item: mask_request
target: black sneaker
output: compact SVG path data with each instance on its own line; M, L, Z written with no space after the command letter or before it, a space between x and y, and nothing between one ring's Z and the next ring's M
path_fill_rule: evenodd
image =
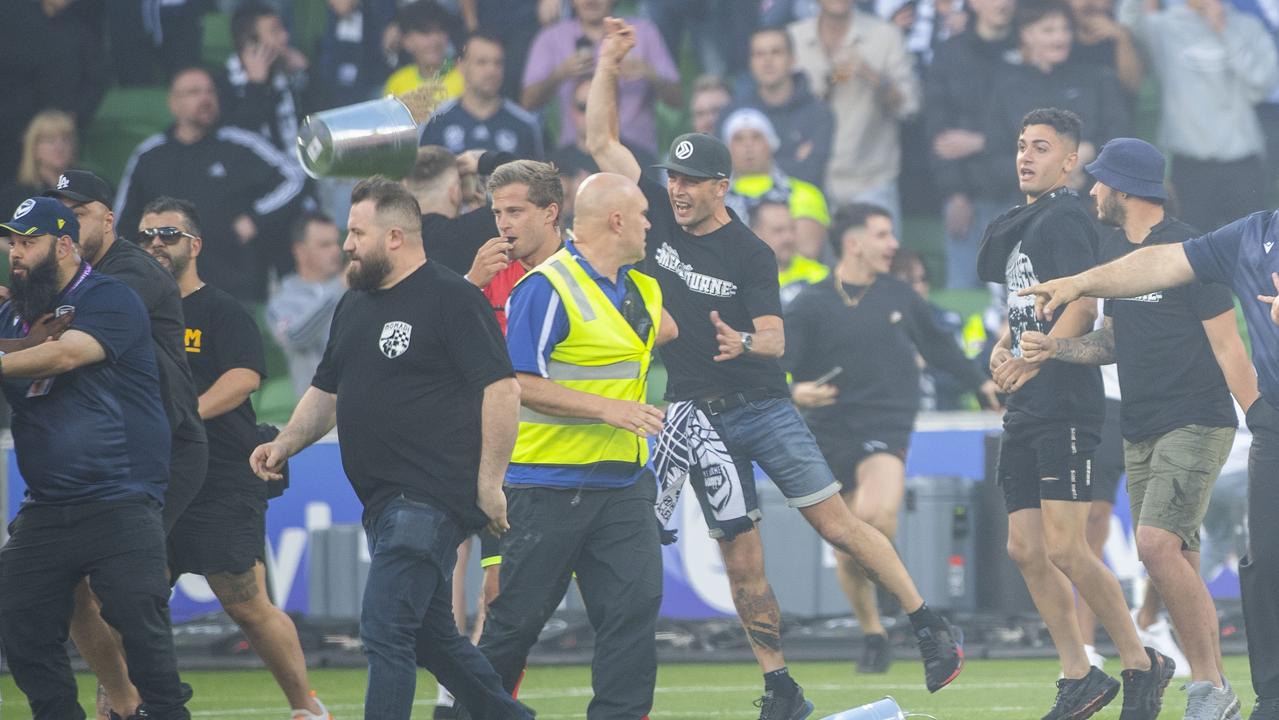
M888 672L891 662L891 648L886 635L878 634L871 634L864 637L862 658L857 662L856 671L862 674L880 674Z
M1250 716L1250 720L1279 720L1279 697L1258 697L1257 701L1253 708Z
M1120 720L1154 720L1161 710L1163 694L1175 672L1176 665L1172 659L1147 646L1145 650L1152 667L1146 671L1127 669L1122 671L1124 698Z
M1058 692L1053 707L1041 720L1083 720L1090 717L1099 711L1115 698L1121 687L1119 682L1095 667L1091 667L1089 673L1083 678L1075 680L1062 678L1057 681Z
M916 638L924 664L926 685L929 692L935 693L957 678L964 666L963 638L961 630L942 618L942 626L918 628L915 632Z
M796 685L796 693L790 697L778 697L770 690L753 703L760 709L759 720L804 720L813 712L814 706L812 702L805 699L802 688Z

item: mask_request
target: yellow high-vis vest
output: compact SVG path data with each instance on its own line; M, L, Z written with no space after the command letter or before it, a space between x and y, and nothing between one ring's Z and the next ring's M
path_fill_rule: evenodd
M539 272L550 281L566 311L569 323L568 335L552 350L546 370L551 380L567 388L619 400L644 402L647 392L647 376L661 319L662 293L656 280L632 268L628 274L640 293L653 324L648 337L642 339L568 249L563 248L520 280ZM649 449L646 439L596 420L547 415L521 406L518 437L510 462L525 464L564 465L587 465L602 462L647 463Z

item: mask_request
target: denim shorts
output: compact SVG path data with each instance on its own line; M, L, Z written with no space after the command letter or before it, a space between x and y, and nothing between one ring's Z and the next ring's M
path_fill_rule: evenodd
M720 435L739 478L751 523L744 526L739 523L722 523L715 518L711 503L716 489L716 469L694 466L690 480L696 493L712 537L729 539L752 526L761 516L755 491L753 463L757 463L787 499L787 505L797 508L809 507L839 493L840 486L834 477L805 422L791 401L784 398L767 398L708 416ZM719 477L726 475L728 469L724 468Z

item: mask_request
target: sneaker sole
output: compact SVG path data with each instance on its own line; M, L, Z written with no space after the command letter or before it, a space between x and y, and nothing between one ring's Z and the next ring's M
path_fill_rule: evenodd
M814 702L806 699L804 707L802 709L791 715L790 720L804 720L811 715L815 708Z
M1114 683L1104 691L1086 704L1076 712L1064 717L1063 720L1084 720L1092 716L1101 710L1111 702L1119 694L1120 688L1119 683Z

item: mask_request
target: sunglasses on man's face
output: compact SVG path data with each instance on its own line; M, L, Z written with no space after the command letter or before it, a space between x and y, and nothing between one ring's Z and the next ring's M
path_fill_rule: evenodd
M176 227L164 227L150 228L139 231L136 241L139 245L150 245L157 237L166 245L174 245L184 237L194 239L195 236Z

